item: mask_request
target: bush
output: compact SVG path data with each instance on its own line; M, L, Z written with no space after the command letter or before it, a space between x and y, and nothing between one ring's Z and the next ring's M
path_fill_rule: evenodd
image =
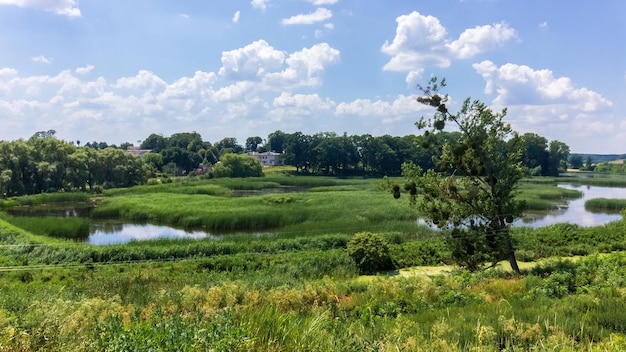
M349 255L355 262L361 273L366 274L372 274L377 272L391 270L395 268L391 257L387 240L381 236L377 234L369 232L361 232L356 234L347 244L347 250Z

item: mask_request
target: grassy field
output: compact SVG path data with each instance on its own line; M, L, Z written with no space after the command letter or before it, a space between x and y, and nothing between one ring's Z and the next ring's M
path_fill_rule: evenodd
M626 222L620 221L590 229L562 223L538 229L522 228L512 231L519 258L525 261L522 275L513 275L504 265L478 274L461 271L451 266L445 241L435 232L414 222L415 214L404 197L398 200L377 188L379 180L296 177L277 172L259 179L179 181L103 192L94 216L120 216L130 219L151 219L184 225L231 230L259 227L270 230L260 236L233 234L217 240L162 240L106 246L93 246L40 233L26 225L12 224L7 216L0 217L0 351L125 351L129 350L178 351L615 351L626 349L626 245ZM388 242L396 270L374 276L361 276L345 248L355 231L379 232ZM519 196L537 207L577 195L557 188L550 179L522 183ZM283 193L261 194L250 197L237 197L237 190L266 191L281 186Z

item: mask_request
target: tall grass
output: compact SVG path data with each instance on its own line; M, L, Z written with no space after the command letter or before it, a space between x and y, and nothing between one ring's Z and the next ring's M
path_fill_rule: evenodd
M558 187L554 184L541 182L537 183L529 182L521 182L519 189L519 193L516 198L525 202L526 204L527 210L537 210L535 211L552 210L557 209L558 205L570 199L580 198L583 194L581 191L562 188Z
M13 201L18 203L20 205L30 205L28 206L36 205L52 203L75 202L87 202L90 198L90 194L83 192L57 192L55 193L45 193L11 198L8 202L11 202L11 204L16 204ZM6 200L3 202L7 202Z
M464 272L428 277L353 277L331 271L326 276L311 280L289 280L269 285L270 277L256 275L256 269L237 267L227 275L219 275L205 266L199 271L189 262L131 265L120 267L82 267L4 274L0 286L0 310L3 314L0 324L0 350L69 350L73 351L171 349L186 351L205 350L228 351L355 351L441 351L499 351L504 350L569 351L582 350L617 351L626 349L626 306L622 292L626 287L626 254L581 258L577 262L551 261L518 277L496 270L475 274ZM319 254L312 252L311 259Z
M78 217L8 217L6 220L12 224L34 234L58 238L82 241L86 240L89 236L89 222L87 219Z
M596 212L602 211L611 212L619 212L626 209L626 199L619 199L599 198L596 198L585 201L585 209L589 211Z

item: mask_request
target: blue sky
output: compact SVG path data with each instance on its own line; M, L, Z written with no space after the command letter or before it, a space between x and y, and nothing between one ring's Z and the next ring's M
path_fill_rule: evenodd
M59 138L69 140L137 143L153 133L169 136L174 133L196 131L213 144L225 137L235 137L242 145L250 135L265 138L273 131L313 133L326 132L399 136L419 133L412 123L432 112L415 101L417 83L425 83L433 75L447 79L453 110L467 97L479 99L496 109L508 108L507 120L517 132L531 132L567 143L574 153L626 153L626 1L464 0L415 1L399 0L241 0L218 1L108 0L0 0L0 140L24 139L41 130L56 130Z

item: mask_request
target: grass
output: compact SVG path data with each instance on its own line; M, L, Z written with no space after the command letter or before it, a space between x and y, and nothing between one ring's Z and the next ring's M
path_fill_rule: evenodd
M593 211L598 212L600 211L605 212L618 212L622 211L626 209L626 199L620 199L598 198L593 199L585 201L585 209L589 211Z
M513 236L524 273L515 276L505 266L479 273L462 272L449 264L449 252L441 236L413 221L417 214L403 201L377 190L378 180L293 177L281 170L260 179L180 181L121 190L106 190L97 216L120 216L220 228L244 228L261 224L278 227L259 237L236 233L217 240L160 240L99 247L38 235L8 223L6 215L0 216L0 341L0 351L70 350L75 351L112 350L317 351L421 351L425 350L472 351L526 350L547 351L591 350L596 351L626 350L626 252L625 221L588 228L563 223L538 229L514 228ZM397 271L362 277L344 249L353 233L361 231L378 232L388 240ZM551 182L522 183L521 196L547 203L574 195L557 189ZM277 185L309 188L309 192L267 194L244 198L232 197L232 190L247 185L256 190Z

